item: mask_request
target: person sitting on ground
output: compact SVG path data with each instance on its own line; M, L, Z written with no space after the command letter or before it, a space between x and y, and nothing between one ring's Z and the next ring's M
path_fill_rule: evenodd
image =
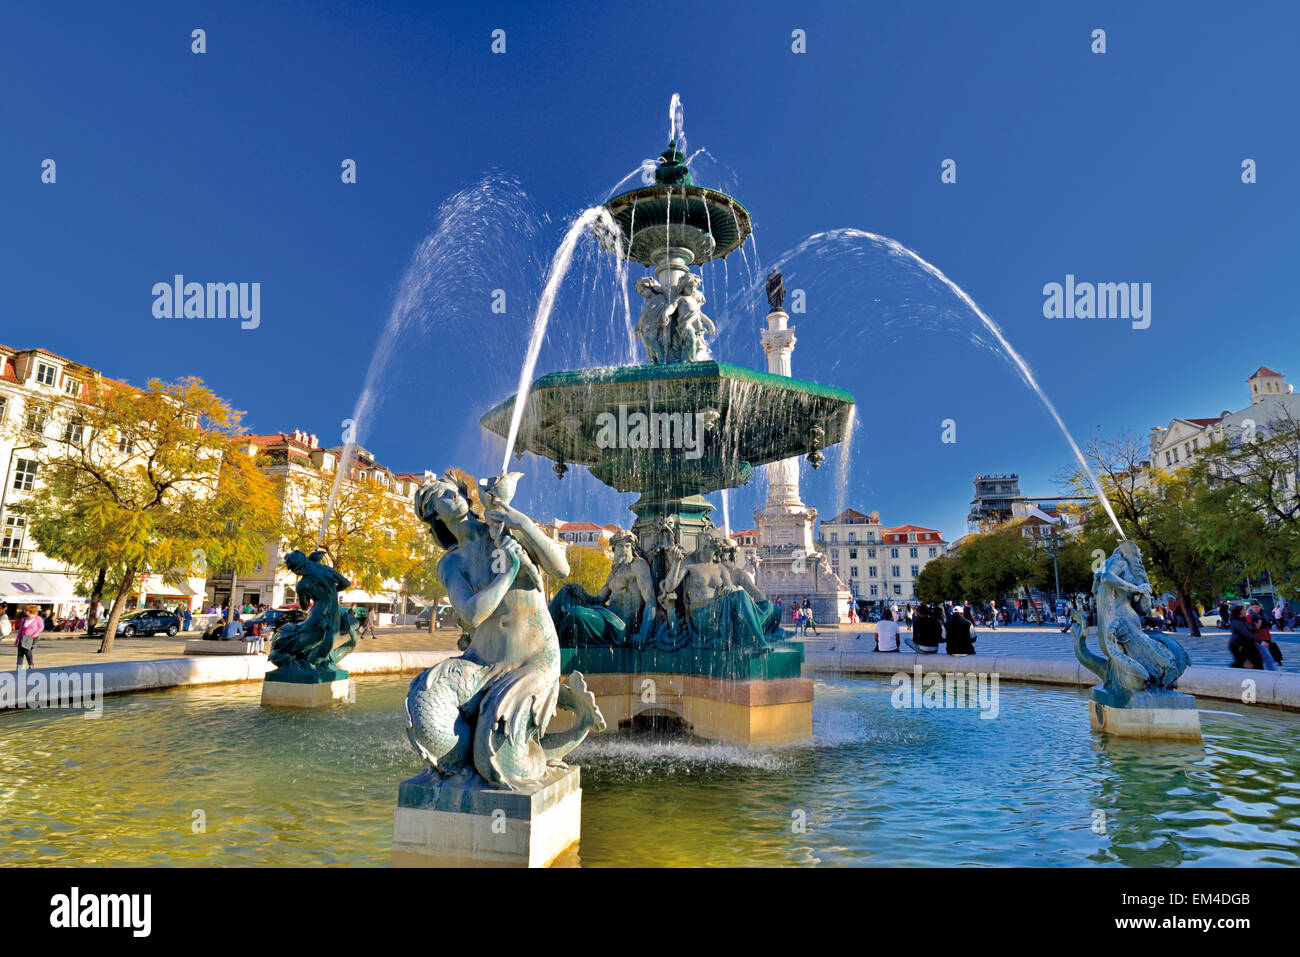
M952 656L967 656L975 653L973 646L975 637L972 633L971 622L965 615L965 611L962 605L955 605L945 624L945 629L948 654Z
M904 640L907 644L920 654L937 654L939 645L945 641L942 627L938 619L932 616L930 608L925 604L916 609L916 616L913 622L913 636Z
M889 608L885 608L882 613L881 621L877 622L875 631L876 637L876 650L882 652L899 652L899 626L893 619L893 614Z

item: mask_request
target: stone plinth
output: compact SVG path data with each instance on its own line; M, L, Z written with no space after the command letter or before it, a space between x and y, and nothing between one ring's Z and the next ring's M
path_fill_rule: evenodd
M394 867L545 867L564 862L575 853L581 834L581 793L579 768L555 769L544 781L515 791L486 786L480 777L468 785L460 779L443 779L429 768L400 784L395 818L391 862Z
M1089 705L1090 724L1093 729L1119 737L1165 739L1176 739L1201 742L1202 737L1195 697L1177 692L1136 692L1124 699L1109 693L1099 685L1091 690Z
M642 724L673 720L694 737L751 747L771 747L809 743L812 739L813 680L801 677L802 649L797 646L748 655L730 651L686 649L671 653L622 648L562 649L562 669L581 671L611 729L633 730ZM568 715L563 713L552 723L551 730L564 730Z
M307 672L275 670L267 673L264 679L261 702L262 706L309 708L324 707L353 700L350 679L347 672L334 668Z

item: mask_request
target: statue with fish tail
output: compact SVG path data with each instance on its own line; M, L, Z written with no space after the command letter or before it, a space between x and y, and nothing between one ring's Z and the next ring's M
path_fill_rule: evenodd
M475 773L490 785L517 788L544 780L552 768L565 768L563 758L592 731L603 732L606 724L581 674L574 672L561 681L559 644L543 590L544 574L565 578L569 570L562 546L544 535L529 518L509 505L520 473L509 473L484 484L479 495L485 511L481 518L471 507L468 484L449 471L443 478L428 478L415 497L415 512L446 550L437 567L437 576L470 639L462 655L444 660L413 680L405 702L409 738L415 749L437 773L473 781ZM547 732L557 708L574 712L575 720L569 731Z
M1086 646L1086 617L1076 612L1073 628L1076 655L1082 663L1102 679L1104 691L1115 700L1129 700L1136 694L1170 692L1190 663L1187 653L1176 638L1142 630L1143 617L1151 612L1152 589L1136 544L1127 541L1120 544L1093 577L1093 589L1097 619L1097 639L1102 655L1093 652Z

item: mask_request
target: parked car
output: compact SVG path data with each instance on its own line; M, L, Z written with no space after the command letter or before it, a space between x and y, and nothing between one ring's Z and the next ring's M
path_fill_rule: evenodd
M133 637L137 635L153 635L162 631L170 637L177 635L181 627L174 612L155 608L149 608L134 611L124 614L117 625L116 634L123 637ZM91 634L103 634L107 626L106 619L97 623Z
M262 638L268 638L284 624L306 620L307 613L297 608L283 608L279 609L269 609L257 616L244 619L242 624L245 637L252 637L255 623L260 623ZM206 640L220 640L225 627L225 622L218 622L205 631L202 637Z
M448 602L436 607L437 622L436 627L451 627L454 623L454 615L452 607ZM435 613L435 606L428 606L416 615L416 627L428 628L431 618Z

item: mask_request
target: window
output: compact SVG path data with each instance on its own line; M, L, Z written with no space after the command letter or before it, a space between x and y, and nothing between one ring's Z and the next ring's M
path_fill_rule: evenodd
M901 585L895 584L893 587L893 594L896 596L901 596L902 594Z
M875 584L870 584L870 594L873 598L878 596L878 586Z
M71 378L65 378L63 392L71 397L79 397L81 389L81 384L78 380Z
M918 558L918 550L915 546L909 549L909 558Z
M850 570L850 575L853 579L858 577L858 566L852 566Z
M25 422L25 428L29 431L37 433L43 433L48 420L48 410L38 405L30 405L27 410Z
M36 378L38 383L43 385L54 386L56 379L56 371L55 367L44 363L38 363Z
M1165 462L1166 466L1172 465L1170 452L1166 451L1165 454Z
M913 542L917 540L916 533L908 533L908 541Z
M0 396L0 422L3 422L6 418L8 402L8 398L4 396Z
M919 573L919 566L915 565L910 565L910 573L913 578L917 577Z
M37 461L21 458L17 460L11 488L17 491L28 491L32 489L37 468Z
M1199 437L1194 437L1192 441L1192 446L1193 450L1199 450Z
M937 557L937 549L934 547L930 547L928 550L928 557L933 558Z
M84 427L80 422L70 421L66 423L63 435L63 442L78 446L82 444L84 432Z
M11 560L16 559L21 550L25 532L25 516L6 516L2 545L0 543L0 557Z
M117 448L119 452L126 454L134 454L134 443L135 439L134 435L128 432L120 435Z
M831 543L838 543L838 533L832 532L830 537Z
M1190 443L1184 443L1184 452L1187 457L1191 458L1192 451Z
M871 564L868 568L868 577L877 577L877 566Z
M899 557L899 548L890 548L890 557L895 559Z
M858 550L855 548L850 548L849 551L849 558L852 560L856 560L858 556Z
M871 547L868 551L867 557L870 559L876 558L876 549Z
M901 573L900 566L894 565L891 568L891 576L895 578L901 577Z

